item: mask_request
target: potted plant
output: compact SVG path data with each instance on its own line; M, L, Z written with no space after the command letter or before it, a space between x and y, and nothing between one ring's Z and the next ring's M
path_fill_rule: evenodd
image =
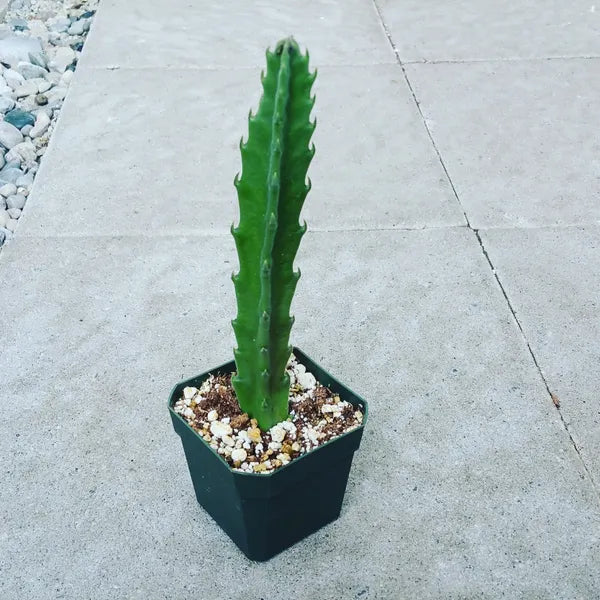
M299 223L300 210L311 186L306 174L315 150L309 144L316 123L309 120L315 98L309 94L317 72L309 73L307 52L304 56L292 37L278 42L274 51L267 51L267 69L262 75L263 94L256 115L250 114L248 142L241 143L242 175L235 178L240 210L239 225L232 228L239 259L239 273L232 275L237 301L237 317L232 321L237 343L233 361L175 385L169 399L169 410L175 430L181 439L198 501L251 560L266 560L339 516L354 451L358 449L367 415L367 404L288 342L293 320L288 311L301 272L293 270L293 262L306 226Z

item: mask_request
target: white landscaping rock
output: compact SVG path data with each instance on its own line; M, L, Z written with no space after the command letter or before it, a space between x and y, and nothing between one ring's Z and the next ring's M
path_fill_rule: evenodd
M52 32L59 33L63 33L67 31L71 23L69 18L62 16L58 16L50 19L47 22L48 29Z
M44 22L38 19L33 19L28 21L29 34L34 37L38 38L43 43L48 43L48 30Z
M49 65L51 69L60 73L64 73L68 66L72 64L76 57L75 51L71 48L67 46L63 46L58 48L54 57L50 62Z
M47 71L44 68L29 62L19 62L17 66L16 71L20 74L26 79L43 78Z
M11 237L33 183L41 159L45 151L57 117L73 77L73 71L100 0L8 0L8 9L0 28L0 170L0 246ZM35 123L18 128L8 122L2 121L4 115L15 108L35 115ZM183 405L181 411L188 408L188 416L193 417L190 406Z
M53 71L49 71L44 77L47 81L55 85L59 83L61 79L61 74L57 72Z
M33 166L28 173L20 177L16 180L15 185L19 188L29 188L32 186L34 177ZM1 187L0 192L1 194Z
M68 29L68 33L71 35L81 35L84 33L85 29L85 22L82 20L81 20L73 22Z
M15 184L11 183L7 183L7 184L1 186L0 189L0 193L3 197L7 197L16 194L17 190L17 186Z
M4 122L0 122L0 144L9 150L15 146L23 141L23 136L19 130L11 124L3 121Z
M0 111L1 113L5 113L11 110L15 107L15 100L9 97L2 95L0 97ZM0 93L1 95L1 91L0 89Z
M0 40L0 62L7 64L12 67L16 67L20 61L31 61L31 54L35 55L43 53L42 45L38 39L25 36L12 35Z
M14 90L20 86L24 83L25 79L22 74L15 70L11 68L4 70L2 75L7 85Z
M51 106L59 102L62 102L66 96L67 92L67 89L63 87L55 87L48 91L46 95L48 100L48 104Z
M60 79L60 85L65 86L65 87L69 86L71 82L74 75L74 72L70 70L66 70L62 75Z
M24 195L20 194L16 194L11 196L6 199L6 203L8 208L12 208L23 209L26 203L26 199Z
M31 138L37 138L42 136L46 132L48 128L50 123L50 119L46 112L43 111L43 110L38 113L35 124L29 134Z
M24 83L15 89L15 94L18 99L37 94L38 87L36 82L32 80L25 80Z
M7 153L5 158L8 162L19 161L27 167L31 167L36 161L37 153L35 146L29 141L25 141L16 145Z

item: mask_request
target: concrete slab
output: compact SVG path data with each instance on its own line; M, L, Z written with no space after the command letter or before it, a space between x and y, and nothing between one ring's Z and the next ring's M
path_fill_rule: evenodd
M587 227L574 229L499 230L483 232L483 239L491 259L511 300L551 389L560 400L562 412L586 462L592 471L596 481L600 485L600 379L600 321L598 317L598 299L600 295L600 227Z
M600 171L600 159L595 137L589 133L600 128L600 114L595 107L600 92L600 61L588 60L420 65L408 65L407 71L437 146L472 224L476 227L600 224L600 207L597 175Z
M533 366L473 234L464 228L410 232L345 232L308 234L297 263L304 269L296 300L294 341L371 401L371 420L355 462L341 520L264 565L248 563L196 504L177 437L171 432L165 402L171 383L230 357L233 246L228 236L200 236L42 239L19 236L5 248L0 261L3 351L0 357L4 417L0 422L0 517L4 527L0 540L1 598L153 598L186 599L191 596L223 600L242 597L307 600L417 598L594 598L600 594L596 567L600 558L600 511L597 500Z
M20 235L164 234L215 231L227 232L237 213L237 198L232 181L240 167L239 138L247 133L247 111L258 104L260 91L259 70L212 71L98 70L85 69L78 73L52 141L51 151L45 157L20 226ZM400 228L464 224L464 219L420 118L398 65L322 68L316 85L318 126L314 138L317 152L309 173L314 184L303 214L312 229Z
M381 9L386 26L390 32L402 61L481 60L498 59L599 56L598 34L600 30L600 14L594 4L583 0L568 2L553 0L540 4L534 0L522 0L516 3L470 0L450 3L439 0L424 2L413 0L398 2L394 0L375 0Z
M302 46L307 47L318 65L344 65L394 63L395 58L373 4L362 0L347 0L342 4L328 0L291 0L283 3L272 0L257 0L250 3L244 0L232 0L226 3L214 2L199 2L175 3L162 0L147 0L143 4L122 0L105 0L102 4L94 22L92 34L95 51L84 58L82 65L167 68L174 67L231 68L263 66L265 49L288 35L293 35Z

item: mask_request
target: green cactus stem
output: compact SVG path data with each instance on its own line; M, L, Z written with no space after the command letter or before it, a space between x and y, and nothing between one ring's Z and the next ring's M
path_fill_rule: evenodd
M267 73L262 75L263 94L256 115L250 114L248 140L240 143L243 173L234 182L238 195L240 216L239 225L232 228L239 259L239 272L233 276L237 302L237 316L232 323L237 342L234 352L237 372L232 381L241 409L257 420L263 431L288 417L289 378L286 373L286 366L292 350L289 340L293 319L290 315L290 306L300 274L293 265L300 241L306 230L306 224L299 224L300 212L310 187L307 171L315 150L308 145L316 124L309 119L314 100L310 93L316 74L308 71L309 56L302 54L292 37L278 42L274 52L267 50Z

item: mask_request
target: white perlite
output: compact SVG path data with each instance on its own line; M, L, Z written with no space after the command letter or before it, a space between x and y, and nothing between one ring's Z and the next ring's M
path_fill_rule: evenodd
M0 245L11 239L51 135L64 100L99 0L12 0L0 30L0 210L13 218L0 220ZM20 199L11 205L5 200L18 193L23 200L22 206L13 206L20 203Z
M338 395L326 390L326 398L322 395L325 388L319 387L313 375L292 356L286 370L292 383L290 390L291 414L289 419L275 425L266 432L261 432L255 419L251 419L246 415L219 418L217 410L202 408L207 395L211 391L227 390L226 386L221 386L212 375L204 382L199 390L190 387L184 388L182 397L175 403L174 410L184 416L209 446L227 460L233 469L244 472L268 474L287 464L293 459L317 447L335 435L349 432L360 426L363 419L363 411L357 410L348 402L342 401ZM317 386L321 389L319 418L309 422L301 411L296 415L293 407L304 401L316 402ZM335 427L335 433L327 432L327 427ZM307 388L300 385L302 381L308 383Z
M230 425L216 420L210 424L210 431L214 437L218 439L228 435L232 433L232 429Z
M241 448L232 451L231 455L232 461L241 463L245 461L247 457L247 453L245 449Z

